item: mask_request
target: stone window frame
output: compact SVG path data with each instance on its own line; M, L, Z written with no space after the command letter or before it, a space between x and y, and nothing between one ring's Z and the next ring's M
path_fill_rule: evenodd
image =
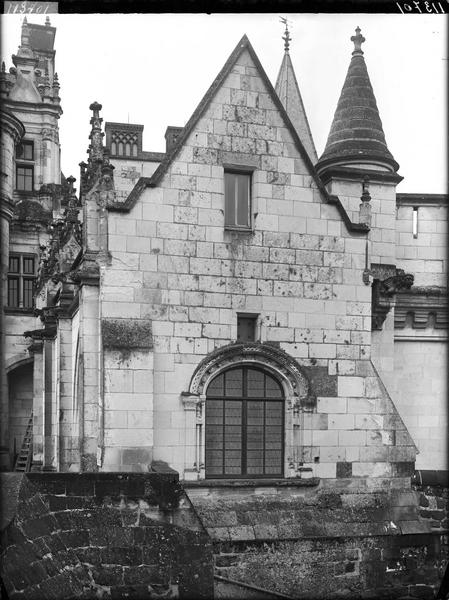
M16 147L16 159L19 161L34 161L34 140L23 139ZM31 157L26 156L25 148L31 148ZM20 154L21 151L23 151L23 155Z
M237 312L237 341L242 343L247 342L256 342L260 340L260 314L256 313L251 313ZM254 338L251 340L247 340L239 338L239 320L253 321L254 327Z
M240 417L238 425L241 433L241 443L238 449L240 456L240 467L241 473L231 474L226 472L213 474L209 473L208 479L262 479L282 478L284 473L284 454L285 448L284 437L285 413L284 409L285 403L282 387L272 373L255 365L238 364L223 370L213 378L207 390L207 399L205 405L205 434L207 433L208 421L208 406L215 401L221 402L222 421L218 425L224 433L227 426L225 415L227 407L235 408L238 403L240 410ZM282 414L281 422L277 424L277 430L275 436L281 443L281 451L278 460L279 471L269 473L265 473L266 463L266 453L271 451L265 439L269 432L266 428L265 419L267 406L272 403L278 405ZM251 457L251 449L247 446L249 439L247 433L250 423L248 416L249 405L253 402L257 403L258 407L262 408L263 422L262 429L263 445L257 452L259 458L262 453L262 465L253 465ZM229 395L223 388L223 393L219 394L209 391L215 380L222 375L226 376L234 370L242 372L241 389ZM249 374L252 370L263 375L263 392L255 396L249 393ZM265 389L267 377L277 384L276 392L280 395L272 394ZM226 446L223 436L222 455L222 466L224 471L230 466L226 460ZM247 471L256 466L263 467L262 472L252 474ZM205 441L205 471L207 475L207 435ZM230 427L235 427L238 423L234 421ZM209 464L209 469L215 467ZM211 424L212 427L218 423ZM209 448L213 450L217 448Z
M7 279L8 284L7 303L6 307L8 311L15 310L23 312L26 311L32 311L34 307L34 298L32 298L31 306L24 306L24 287L25 281L33 281L32 285L33 289L37 276L37 256L31 253L25 253L11 252L9 256L9 261L13 258L17 258L19 262L19 267L18 271L11 271L9 264ZM9 284L12 280L17 281L17 304L10 304ZM24 259L33 259L33 274L24 272Z
M254 209L253 186L253 174L256 169L255 165L249 165L234 163L223 163L223 177L224 215L225 223L224 227L226 231L231 231L247 233L254 231ZM225 180L226 174L245 175L248 177L248 225L228 224L226 222L226 187Z
M26 139L16 146L15 161L16 159L15 176L15 191L21 193L29 194L34 191L35 175L35 147L34 140ZM31 159L20 155L20 150L26 148L24 147L31 148ZM31 180L31 188L26 187L26 181ZM25 173L19 174L19 169L23 169ZM19 178L23 179L22 183L19 187Z
M298 469L302 466L301 457L302 437L301 433L304 413L313 411L316 406L316 399L309 382L296 361L284 351L267 343L249 342L243 343L236 342L227 345L213 352L200 362L192 376L188 390L181 393L181 400L185 413L185 451L186 457L184 473L184 480L205 480L205 411L206 393L208 385L218 374L235 366L251 366L274 376L281 386L285 402L284 425L284 479L298 477Z

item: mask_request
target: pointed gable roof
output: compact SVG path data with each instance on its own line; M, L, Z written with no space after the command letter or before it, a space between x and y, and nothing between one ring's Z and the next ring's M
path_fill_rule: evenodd
M288 49L286 49L276 83L275 88L276 92L285 108L287 113L297 132L299 137L305 148L313 164L317 162L318 158L306 113Z
M336 205L348 229L356 232L365 233L370 229L363 223L356 223L352 222L338 197L328 193L298 135L298 134L259 60L248 38L245 34L238 43L214 81L202 99L189 120L179 135L176 142L155 171L151 177L141 177L130 193L125 202L110 204L107 209L124 213L130 210L146 187L156 187L166 173L209 105L244 50L248 51L261 77L274 104L278 110L292 136L295 145L306 165L325 202Z
M375 97L368 73L361 46L365 39L360 33L360 28L356 27L356 36L350 37L355 45L351 60L335 113L331 128L325 149L317 164L317 168L319 172L332 165L348 166L352 163L365 163L373 165L386 167L391 171L397 171L399 166L388 149Z

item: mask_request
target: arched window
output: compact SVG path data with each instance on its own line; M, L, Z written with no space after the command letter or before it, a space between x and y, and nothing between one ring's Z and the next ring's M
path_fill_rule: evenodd
M118 145L118 155L123 156L123 150L124 150L123 146L123 142L120 141Z
M131 146L129 142L127 142L125 146L125 154L126 156L130 156L131 154Z
M133 143L132 148L132 154L135 158L137 156L138 152L138 148L136 143Z
M206 395L205 426L205 473L207 478L283 477L284 455L284 399L281 386L271 375L259 369L247 366L230 369L220 374L212 380L208 387Z
M116 144L117 143L113 142L111 144L111 154L114 155L116 154Z

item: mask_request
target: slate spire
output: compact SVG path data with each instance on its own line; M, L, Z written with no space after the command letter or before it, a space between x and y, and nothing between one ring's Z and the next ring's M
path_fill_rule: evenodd
M275 90L296 130L301 141L313 164L317 162L317 155L311 132L302 99L290 56L289 52L291 39L286 18L281 20L285 25L285 32L283 37L285 50L283 59L276 83Z
M400 167L394 159L387 146L380 116L363 54L362 45L365 39L361 34L361 30L357 26L355 35L351 37L354 47L351 60L335 113L325 149L317 164L317 169L321 171L330 166L344 166L357 165L362 168L364 164L395 172Z

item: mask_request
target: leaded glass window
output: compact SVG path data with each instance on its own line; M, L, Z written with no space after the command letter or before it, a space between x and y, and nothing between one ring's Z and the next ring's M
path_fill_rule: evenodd
M279 477L283 476L284 400L282 390L275 378L260 369L245 366L231 369L219 375L211 382L207 390L205 442L206 477L210 478Z

